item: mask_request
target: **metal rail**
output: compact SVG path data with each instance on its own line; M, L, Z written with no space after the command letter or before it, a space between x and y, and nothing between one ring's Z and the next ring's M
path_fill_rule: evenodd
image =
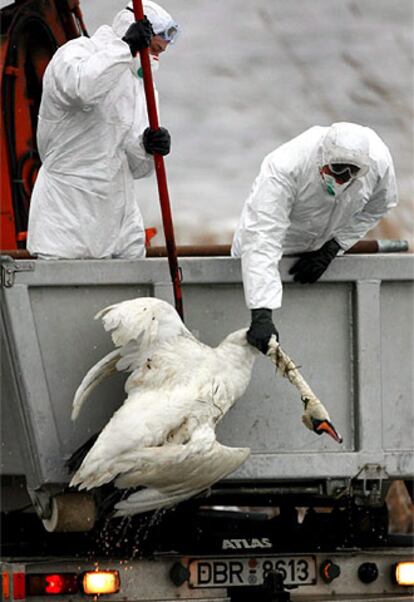
M403 240L361 240L348 250L345 254L363 254L386 253L401 253L409 251L408 241ZM215 245L185 245L176 247L177 256L182 257L209 257L230 256L231 245L227 244L217 244ZM7 255L16 259L29 259L33 258L27 250L18 249L20 250L0 250L0 255ZM147 248L146 253L147 257L151 258L158 257L166 257L168 253L167 247L161 246Z

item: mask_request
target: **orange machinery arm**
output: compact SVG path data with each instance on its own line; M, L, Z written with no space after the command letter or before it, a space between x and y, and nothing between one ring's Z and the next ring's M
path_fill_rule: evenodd
M37 118L41 96L43 75L47 65L57 48L65 42L82 34L87 35L79 7L79 0L56 0L46 3L42 0L21 0L7 6L1 10L2 33L0 47L1 96L2 112L0 130L1 183L0 248L5 249L25 248L28 215L31 193L40 163L36 142Z

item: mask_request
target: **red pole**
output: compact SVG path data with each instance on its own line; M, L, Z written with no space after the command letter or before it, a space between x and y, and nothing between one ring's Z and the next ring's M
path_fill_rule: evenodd
M170 203L168 190L166 173L163 156L158 154L154 154L154 159L164 231L166 243L170 272L173 286L175 303L176 310L183 320L183 308L181 284L177 256ZM159 129L158 115L156 103L148 47L140 51L140 56L143 73L143 79L150 127L154 130ZM134 17L137 21L144 18L144 14L142 0L133 0Z

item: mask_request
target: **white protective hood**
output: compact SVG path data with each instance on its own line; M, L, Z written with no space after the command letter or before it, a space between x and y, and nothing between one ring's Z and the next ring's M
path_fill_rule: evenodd
M344 122L331 124L322 140L320 152L320 167L334 163L343 163L357 165L360 169L358 177L364 176L369 170L370 159L369 158L369 128L357 124Z
M155 34L163 32L176 23L170 14L166 11L158 4L150 0L144 0L143 5L144 13L151 23ZM131 10L123 9L115 17L112 26L115 33L121 38L122 38L128 28L135 20L134 14ZM128 3L128 9L133 9L133 4L132 1Z
M155 34L160 33L167 30L173 26L177 27L177 23L173 20L172 16L159 5L151 0L144 0L143 5L144 13L150 21L152 25ZM136 20L133 12L133 3L129 2L127 8L120 11L115 17L112 26L113 31L118 37L122 38L131 24ZM132 72L135 76L142 77L141 68L141 63L139 53L134 59L131 68ZM155 57L150 52L150 61L153 75L159 69L159 56Z

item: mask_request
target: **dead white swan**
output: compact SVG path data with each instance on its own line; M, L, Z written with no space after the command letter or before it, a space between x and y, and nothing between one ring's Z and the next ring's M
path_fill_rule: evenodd
M111 331L115 349L89 370L74 396L72 419L76 419L86 398L101 380L116 370L131 372L124 387L128 397L102 431L69 484L82 489L91 489L113 481L117 488L147 487L134 493L116 505L117 515L131 515L174 505L203 491L238 468L246 459L251 451L247 448L233 448L222 445L216 440L215 426L239 397L243 394L250 380L254 361L260 353L246 342L246 329L239 330L227 336L215 349L198 341L185 326L173 307L166 302L155 298L138 298L111 306L98 313L96 318L102 318L105 329ZM292 376L292 366L283 368L283 353L275 339L269 346L269 356L285 375ZM318 419L329 420L329 416L318 399ZM318 432L309 421L306 425ZM307 412L312 412L308 403Z

